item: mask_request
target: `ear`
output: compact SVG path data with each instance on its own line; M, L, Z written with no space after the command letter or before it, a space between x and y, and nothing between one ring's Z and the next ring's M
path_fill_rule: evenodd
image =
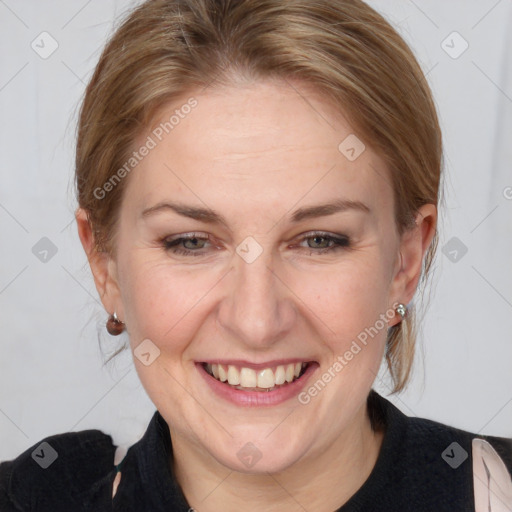
M399 245L399 263L398 268L395 272L391 287L391 294L392 304L397 303L402 303L406 305L411 301L416 291L421 275L422 266L424 257L432 241L436 231L437 219L437 209L435 205L431 204L426 204L419 208L415 221L415 226L403 233ZM395 324L400 320L397 314L396 319L390 320L389 327Z
M77 223L79 237L87 257L94 279L96 288L104 307L110 315L115 311L120 320L124 320L121 297L116 275L116 265L110 254L106 252L98 250L95 243L94 236L88 214L84 209L79 208L76 212L75 216Z

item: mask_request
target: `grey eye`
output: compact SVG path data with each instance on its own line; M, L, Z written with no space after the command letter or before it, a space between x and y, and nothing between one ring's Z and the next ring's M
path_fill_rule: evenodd
M183 245L186 249L200 249L204 247L205 242L207 242L207 240L193 237L195 238L190 238L182 239Z

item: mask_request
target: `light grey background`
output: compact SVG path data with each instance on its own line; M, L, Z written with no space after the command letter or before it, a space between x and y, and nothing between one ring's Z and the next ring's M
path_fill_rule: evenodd
M45 436L66 431L98 428L112 435L116 444L130 445L142 435L154 409L138 381L129 353L117 358L114 363L104 368L97 340L107 318L99 302L73 222L75 202L72 193L73 149L77 108L86 83L117 17L133 3L119 0L0 0L0 332L0 459L10 459ZM391 398L406 414L426 417L475 432L512 437L512 25L512 0L485 0L375 1L370 3L388 16L416 51L434 91L443 125L446 148L446 208L442 210L440 250L455 237L468 249L465 255L454 246L439 254L429 308L425 316L415 377L407 392ZM31 250L44 236L51 240L58 252L49 252L44 263ZM59 46L50 57L43 59L31 46L43 54L51 49L52 40L40 33L47 31ZM114 349L119 341L102 334L104 350ZM470 46L459 58L453 58L464 46L456 31ZM375 387L386 396L388 389L379 377ZM457 249L458 262L450 261Z

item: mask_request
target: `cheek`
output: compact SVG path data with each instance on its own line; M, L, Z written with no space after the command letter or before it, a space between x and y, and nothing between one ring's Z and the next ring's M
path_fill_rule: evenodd
M361 333L375 325L382 315L392 315L388 308L389 288L388 271L384 256L374 249L352 254L340 265L311 272L297 272L292 286L298 297L303 298L306 312L310 308L309 318L318 318L317 324L332 346L331 348L340 351ZM385 336L387 329L380 320L376 326Z
M165 340L172 340L174 348L180 344L180 340L186 338L187 332L191 335L197 315L200 314L203 300L214 287L219 278L207 270L193 270L175 267L163 261L160 254L157 259L142 253L133 255L123 266L124 275L122 291L127 321L129 322L130 336L134 341L149 338L158 345L163 344Z
M197 331L203 323L208 294L218 280L208 272L195 272L180 270L160 260L156 261L145 253L126 261L122 292L129 332L130 343L136 357L137 346L147 339L156 345L160 351L155 362L147 366L141 364L134 358L138 376L148 395L160 410L180 411L178 423L185 422L183 428L192 429L186 422L186 410L195 408L193 401L183 400L183 386L187 388L191 385L190 363L187 350L197 335Z

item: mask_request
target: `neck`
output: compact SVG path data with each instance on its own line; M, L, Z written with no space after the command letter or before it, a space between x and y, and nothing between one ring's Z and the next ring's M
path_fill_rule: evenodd
M384 435L382 431L373 432L365 404L349 427L345 430L329 445L303 456L297 463L283 471L270 474L248 474L230 470L205 453L192 446L173 432L174 472L190 505L201 512L227 512L243 510L248 512L279 511L314 510L318 512L332 512L344 504L363 484L370 474L376 462Z

